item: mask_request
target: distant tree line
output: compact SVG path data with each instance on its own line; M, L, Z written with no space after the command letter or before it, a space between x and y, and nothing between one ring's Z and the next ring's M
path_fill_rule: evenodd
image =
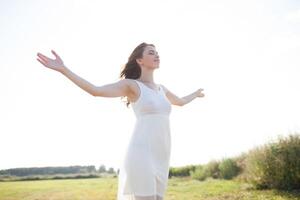
M101 165L97 171L96 167L93 165L85 166L81 166L77 165L76 166L72 166L48 167L40 167L20 168L14 168L2 170L0 170L0 176L22 176L41 175L45 175L66 174L82 174L101 173L111 173L111 174L115 173L114 168L110 167L107 171L105 165Z

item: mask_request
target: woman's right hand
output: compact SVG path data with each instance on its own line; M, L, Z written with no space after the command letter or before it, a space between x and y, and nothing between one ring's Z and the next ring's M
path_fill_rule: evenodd
M49 58L44 55L40 53L37 53L38 58L37 59L38 61L46 67L57 71L59 72L63 72L64 68L65 70L66 68L62 60L58 54L53 50L50 51L54 54L55 58L56 59L53 59Z

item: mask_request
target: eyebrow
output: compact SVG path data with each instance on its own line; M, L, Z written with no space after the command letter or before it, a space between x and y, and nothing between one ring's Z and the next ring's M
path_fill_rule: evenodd
M154 50L149 50L149 52L154 52Z

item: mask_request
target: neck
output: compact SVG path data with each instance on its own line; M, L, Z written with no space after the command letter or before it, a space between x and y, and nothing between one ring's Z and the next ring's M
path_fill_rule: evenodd
M142 71L141 75L139 79L140 81L145 82L154 83L153 72L155 71L151 70L148 70L144 68Z

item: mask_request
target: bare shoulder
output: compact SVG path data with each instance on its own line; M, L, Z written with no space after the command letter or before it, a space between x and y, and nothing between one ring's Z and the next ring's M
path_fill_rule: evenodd
M159 84L163 89L166 94L168 91L169 91L166 86L162 85L164 84Z
M134 82L133 84L134 80L130 79L122 79L118 81L120 85L121 84L123 86L129 88L127 89L132 89L133 86L134 88Z
M127 85L129 90L128 97L129 101L133 102L138 98L140 91L139 92L139 87L135 81L136 80L130 79L122 79L124 80L124 84L126 84Z
M138 88L138 86L136 82L134 81L136 80L130 79L123 79L124 85L125 83L128 87L130 91L135 93L139 91Z

